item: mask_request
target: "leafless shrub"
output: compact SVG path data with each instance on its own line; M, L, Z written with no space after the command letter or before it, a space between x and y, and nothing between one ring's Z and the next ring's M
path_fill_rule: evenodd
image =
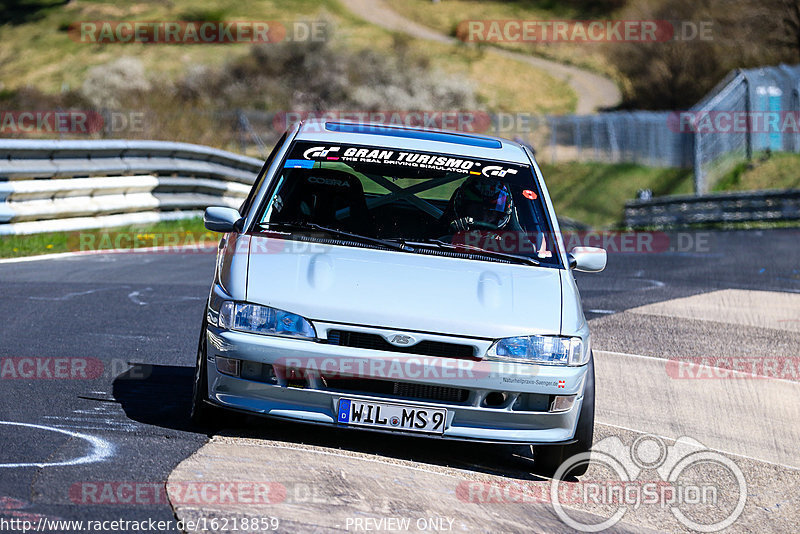
M152 85L145 72L143 64L135 57L124 56L106 64L90 68L82 85L81 92L97 107L108 107L115 108L119 107L129 94L145 92L151 89Z

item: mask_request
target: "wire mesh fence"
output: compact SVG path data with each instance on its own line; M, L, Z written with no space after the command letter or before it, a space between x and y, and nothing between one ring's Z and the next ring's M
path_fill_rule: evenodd
M660 167L691 167L695 170L695 194L703 194L711 190L720 177L737 165L766 152L800 152L800 65L782 66L733 71L701 101L689 110L668 112L652 112L640 111L603 113L589 116L551 116L536 123L538 130L530 133L529 138L539 150L539 160L554 163L569 161L628 162Z
M549 143L541 145L540 158L553 163L564 161L591 161L615 163L627 162L659 167L687 167L692 165L691 151L692 147L692 138L668 127L670 112L633 111L629 112L612 112L586 116L558 116L548 117L546 125L549 131Z
M694 156L695 188L698 194L709 191L720 176L742 161L750 159L759 152L800 151L800 127L798 117L800 110L800 65L792 66L782 65L778 67L769 67L736 71L732 73L713 91L687 113L680 114L678 120L681 127L691 131L695 138Z

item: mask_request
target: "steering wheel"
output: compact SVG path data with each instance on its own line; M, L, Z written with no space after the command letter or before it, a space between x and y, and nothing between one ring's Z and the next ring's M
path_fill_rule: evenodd
M495 225L488 223L484 221L474 221L470 223L470 227L496 231L501 230Z
M482 229L492 231L499 231L500 229L495 225L482 221L476 221L471 217L463 217L450 222L450 229L457 231L468 231L474 229Z

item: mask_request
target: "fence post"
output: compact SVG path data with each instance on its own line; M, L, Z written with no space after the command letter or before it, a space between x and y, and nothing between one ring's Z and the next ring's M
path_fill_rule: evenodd
M611 153L611 162L615 163L619 161L619 148L616 135L616 131L614 125L610 121L606 121L606 127L609 140L610 149Z
M791 104L789 108L791 114L795 114L796 118L799 110L800 112L800 89L797 87L793 87L791 93ZM795 153L800 151L800 132L794 132L791 137L792 141L790 150Z
M112 131L111 126L111 115L109 109L104 106L101 110L101 114L103 121L103 126L101 130L101 138L105 139L109 138Z
M701 146L701 134L695 127L695 131L692 137L693 143L693 151L694 159L693 163L694 177L694 183L695 195L699 196L704 193L705 185L705 178L702 167Z
M745 141L746 149L746 157L747 161L752 161L752 129L751 106L750 82L747 74L744 75L745 95L745 105L746 127Z
M649 151L648 160L648 164L652 166L658 166L656 152L656 129L658 125L658 120L653 120L653 116L649 116L647 121L649 126L647 129L648 135L648 147ZM666 157L662 158L669 163L670 159L671 158ZM665 143L664 146L672 146Z

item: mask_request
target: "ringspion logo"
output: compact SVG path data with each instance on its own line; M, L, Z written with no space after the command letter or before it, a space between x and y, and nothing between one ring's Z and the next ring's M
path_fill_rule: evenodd
M619 522L628 511L644 506L668 509L676 521L686 528L701 532L716 532L731 526L743 512L747 498L747 482L739 466L733 460L684 435L669 446L658 436L644 434L627 447L616 435L606 438L595 444L590 452L574 455L562 463L551 482L549 499L556 514L563 523L579 532L598 532L611 528ZM590 470L577 484L562 481L563 474L575 468L587 464ZM599 512L591 517L578 512L580 504ZM591 476L592 470L612 475L596 479ZM656 473L657 478L641 478L642 473Z

